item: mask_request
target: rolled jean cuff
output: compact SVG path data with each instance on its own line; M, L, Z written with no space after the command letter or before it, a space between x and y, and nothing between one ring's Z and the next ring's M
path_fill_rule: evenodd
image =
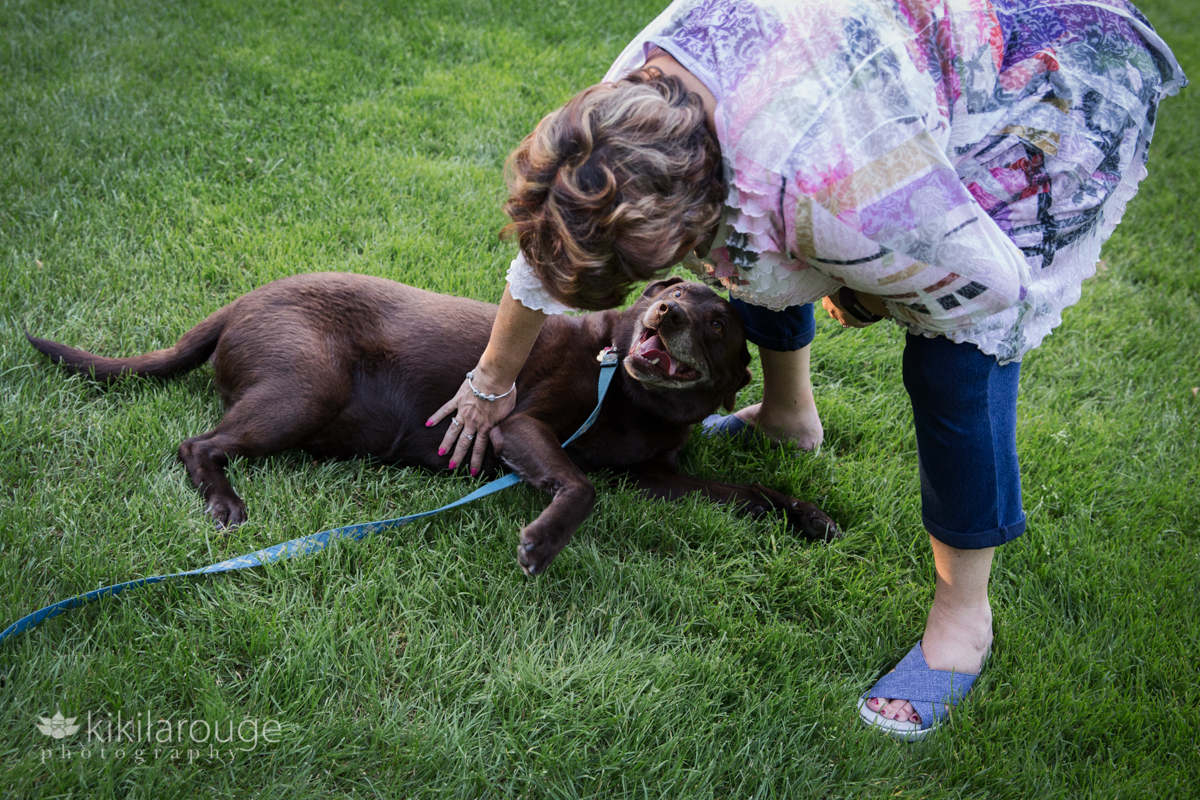
M1000 546L1021 536L1026 530L1026 518L1023 513L1018 522L976 533L960 533L949 530L937 524L923 514L923 523L926 529L933 538L946 545L960 550L974 550Z
M815 337L816 327L813 304L809 303L800 305L790 306L780 311L776 311L747 303L731 296L730 302L744 323L747 341L767 350L782 352L799 350L811 344Z

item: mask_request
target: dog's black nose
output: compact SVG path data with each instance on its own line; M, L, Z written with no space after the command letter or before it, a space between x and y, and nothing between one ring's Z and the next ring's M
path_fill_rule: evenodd
M660 327L664 324L669 323L675 325L681 325L686 323L686 315L677 303L669 301L662 301L654 308L657 326Z

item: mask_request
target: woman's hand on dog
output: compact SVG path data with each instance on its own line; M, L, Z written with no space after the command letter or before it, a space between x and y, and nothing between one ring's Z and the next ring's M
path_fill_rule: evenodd
M515 388L505 396L492 401L475 396L469 380L464 380L454 397L435 412L426 423L427 428L435 425L453 413L450 425L439 447L438 456L450 455L448 468L452 470L465 463L470 450L470 473L473 477L479 472L487 449L491 430L514 409L516 402ZM475 373L476 388L483 392L490 392L498 395L507 390L493 391L494 387L490 386L477 367Z
M473 372L475 387L481 393L496 395L494 402L477 396L471 385L472 379L464 380L454 397L442 406L426 423L427 427L435 425L453 412L457 412L445 436L439 448L439 457L453 451L447 468L454 469L465 462L467 451L471 450L470 473L475 476L481 467L488 446L490 431L516 407L515 381L525 362L546 318L542 311L528 308L514 298L506 285L492 329L488 345Z

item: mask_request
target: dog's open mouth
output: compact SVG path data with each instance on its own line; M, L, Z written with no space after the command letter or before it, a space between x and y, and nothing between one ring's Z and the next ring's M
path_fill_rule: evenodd
M667 346L655 329L645 328L634 347L631 355L643 366L666 377L681 380L693 379L699 376L697 371L671 354Z

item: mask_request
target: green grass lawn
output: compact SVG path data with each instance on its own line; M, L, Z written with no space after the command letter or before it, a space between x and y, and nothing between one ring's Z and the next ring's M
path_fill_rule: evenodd
M515 563L516 532L545 506L546 497L520 486L464 509L284 565L145 589L66 614L0 647L0 789L6 797L859 797L1179 797L1200 795L1200 619L1200 269L1200 96L1194 88L1164 102L1146 181L1067 322L1023 363L1019 434L1029 530L997 553L992 588L997 647L976 691L930 743L900 745L860 726L853 701L919 637L932 593L932 558L920 520L915 445L899 368L902 333L892 326L845 332L821 313L813 367L827 438L820 455L694 439L684 461L691 473L767 484L822 504L849 534L833 546L808 546L776 522L747 520L700 501L670 507L620 490L602 491L595 513L545 576L527 580ZM287 274L328 269L368 273L478 299L497 300L513 245L500 242L503 157L543 114L595 79L663 2L357 2L0 1L0 626L56 599L137 577L188 569L328 527L422 511L464 495L476 482L359 462L326 464L297 453L231 465L252 521L234 532L215 531L174 452L180 440L210 428L221 414L208 366L173 382L130 380L104 391L55 369L25 343L22 328L108 355L166 347L205 315L250 289ZM151 718L158 742L122 747L40 734L34 724L58 710L82 723ZM1193 0L1146 0L1141 6L1194 78L1200 78L1200 14ZM174 733L193 722L241 731L233 743L195 745L203 728ZM172 743L162 745L160 719L172 722Z

